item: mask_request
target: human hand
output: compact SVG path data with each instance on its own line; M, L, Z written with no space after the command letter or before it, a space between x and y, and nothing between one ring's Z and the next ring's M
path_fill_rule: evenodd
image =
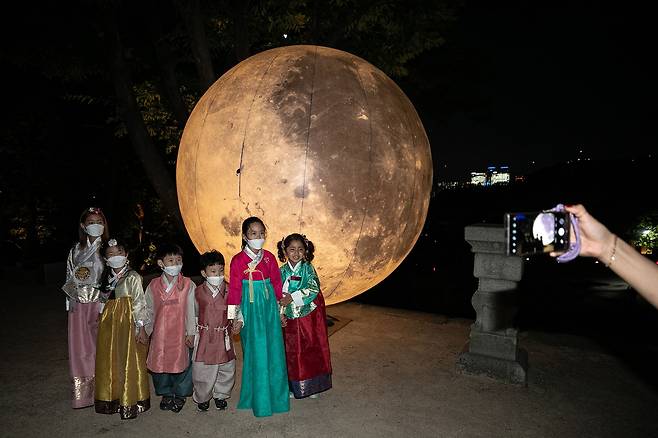
M149 339L148 335L147 335L144 327L142 326L137 334L136 337L137 342L142 344L144 345L148 345Z
M243 326L243 322L238 320L233 320L232 325L232 333L235 334L239 334Z
M612 233L602 224L586 211L584 206L579 204L575 205L569 205L565 206L565 210L573 214L578 218L581 246L579 256L595 257L605 262L606 256L612 253L612 249L614 245L615 235ZM575 235L572 225L571 234L571 241L575 242ZM550 255L554 257L561 253L551 251Z
M282 306L286 306L292 302L293 300L291 294L289 294L285 293L279 301L279 304Z
M185 336L185 344L190 348L194 348L194 336Z
M287 325L287 319L284 314L280 314L281 325L282 327L286 327Z

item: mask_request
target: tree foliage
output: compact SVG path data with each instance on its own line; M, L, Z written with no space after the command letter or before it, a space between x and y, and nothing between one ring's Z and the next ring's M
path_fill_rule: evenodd
M357 54L395 78L409 76L408 63L444 42L443 32L455 18L456 0L292 0L234 1L176 0L133 2L122 0L80 0L76 2L50 3L35 11L25 3L2 30L5 43L0 58L11 79L22 86L13 88L8 95L14 110L0 133L0 150L5 158L0 179L0 198L4 207L0 220L4 241L21 242L35 248L50 244L60 247L73 241L78 212L92 204L102 204L110 214L113 232L135 239L147 247L174 234L183 235L176 205L174 175L177 150L186 116L211 82L239 61L262 50L290 44L322 44ZM139 205L142 210L141 219L134 213Z
M639 217L631 229L630 234L631 238L631 242L634 246L639 247L654 248L658 249L658 210L654 210Z

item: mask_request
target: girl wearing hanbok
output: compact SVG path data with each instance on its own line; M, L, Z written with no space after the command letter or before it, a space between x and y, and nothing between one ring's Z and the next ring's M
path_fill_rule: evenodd
M99 323L96 360L95 410L99 413L110 414L119 413L122 419L131 419L150 408L150 399L148 373L146 365L148 338L145 328L148 318L145 295L142 284L142 277L130 267L125 246L114 239L110 239L104 249L104 254L108 269L104 276L103 291L108 297Z
M252 409L255 416L260 417L289 411L289 405L287 376L279 304L287 304L291 297L283 298L280 272L276 259L272 253L263 249L265 238L265 225L258 217L251 217L242 222L242 250L232 258L230 266L231 280L229 284L228 305L228 317L237 324L238 310L241 310L244 322L240 335L243 352L242 381L238 409Z
M92 207L83 211L80 217L78 230L79 240L68 254L67 265L66 282L62 288L66 295L66 307L68 314L68 336L69 366L72 389L72 408L82 408L94 405L94 387L96 344L99 314L102 310L100 288L101 276L104 270L105 263L100 254L101 243L107 241L108 231L106 218L100 209Z
M292 395L297 399L307 397L316 398L318 393L328 390L332 387L332 372L326 320L325 304L320 288L318 277L311 263L314 256L314 244L301 234L293 233L278 243L278 255L280 260L286 263L280 267L283 284L283 294L290 294L293 301L283 308L286 321L284 332L289 388Z

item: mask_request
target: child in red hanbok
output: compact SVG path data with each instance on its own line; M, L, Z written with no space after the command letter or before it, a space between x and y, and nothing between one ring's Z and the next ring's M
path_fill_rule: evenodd
M329 390L332 386L330 353L327 330L325 306L317 274L311 263L314 256L314 244L301 234L293 233L278 243L278 255L280 260L285 263L280 269L283 282L282 292L292 297L292 302L284 307L284 315L287 320L284 331L286 358L290 391L295 398L316 397L318 393Z

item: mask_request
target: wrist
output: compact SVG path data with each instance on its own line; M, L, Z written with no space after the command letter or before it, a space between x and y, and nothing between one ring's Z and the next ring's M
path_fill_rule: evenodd
M615 261L617 249L618 241L618 237L615 233L610 233L610 235L606 242L603 246L601 253L598 258L606 267L610 267L611 264Z

